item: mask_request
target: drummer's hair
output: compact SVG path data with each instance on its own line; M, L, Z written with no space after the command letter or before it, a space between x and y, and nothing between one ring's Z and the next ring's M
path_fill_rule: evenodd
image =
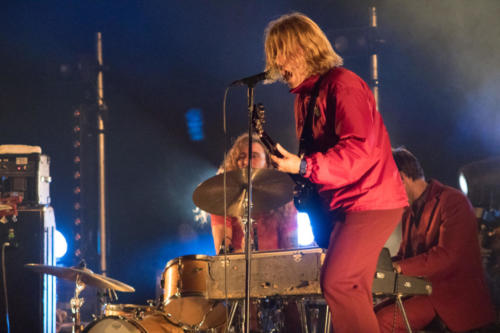
M423 169L420 164L417 158L408 150L404 147L398 147L392 149L393 157L399 171L404 173L408 177L414 180L425 178Z
M343 65L343 60L334 50L330 42L323 31L313 20L301 13L295 12L293 13L284 15L269 23L265 31L265 43L266 71L269 72L271 80L276 79L280 77L279 69L275 59L279 56L283 56L287 59L294 59L297 55L298 51L303 54L307 67L308 75L323 74L333 67L337 67Z
M233 145L229 150L226 157L226 171L232 171L238 169L237 160L240 154L242 149L246 149L248 145L248 133L244 133L237 137ZM266 164L269 169L272 165L269 153L267 149L261 141L257 135L253 135L252 140L256 143L260 144L264 149L266 157ZM217 173L222 173L224 166L222 162Z

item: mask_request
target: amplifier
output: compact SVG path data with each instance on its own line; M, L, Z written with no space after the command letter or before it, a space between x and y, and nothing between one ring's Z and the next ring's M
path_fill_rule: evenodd
M45 333L55 333L56 287L55 277L50 275L44 275L33 272L23 266L28 263L38 263L52 266L56 264L54 253L54 242L55 220L53 208L48 206L28 208L19 206L17 219L9 218L0 224L0 241L2 245L7 240L11 245L5 248L5 273L8 296L10 324L12 333L36 332ZM0 333L6 328L5 294L3 288L0 291Z
M23 204L34 205L46 205L50 204L50 190L49 186L51 181L50 172L50 158L46 155L42 155L40 147L16 145L2 145L0 148L0 197L19 196L23 197Z

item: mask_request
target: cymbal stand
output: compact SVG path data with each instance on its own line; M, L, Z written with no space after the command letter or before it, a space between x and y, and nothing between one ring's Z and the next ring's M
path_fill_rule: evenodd
M239 300L235 300L231 306L231 309L229 315L228 323L227 323L225 332L228 332L230 328L233 323L236 312L237 309L240 301Z
M86 285L81 281L80 276L77 276L75 284L75 291L74 296L70 301L72 313L73 328L72 331L74 333L80 333L82 330L80 313L80 309L84 302L84 298L79 298L79 294L84 290Z

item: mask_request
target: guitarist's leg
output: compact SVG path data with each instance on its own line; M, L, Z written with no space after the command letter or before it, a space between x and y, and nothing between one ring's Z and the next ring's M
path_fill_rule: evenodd
M372 284L379 254L386 241L400 220L403 208L391 210L380 210L346 213L345 222L337 223L331 236L329 249L323 265L321 283L324 295L332 313L332 323L335 333L354 332L378 332L379 328L377 320L373 311L372 294Z

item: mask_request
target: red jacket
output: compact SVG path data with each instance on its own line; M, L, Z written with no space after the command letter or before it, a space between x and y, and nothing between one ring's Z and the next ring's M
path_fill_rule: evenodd
M321 82L313 119L313 132L315 151L306 153L307 169L305 176L312 182L318 184L320 194L329 205L331 210L341 208L346 212L353 211L392 209L407 206L407 197L392 155L389 137L380 114L377 110L372 92L364 81L354 73L344 68L335 68L327 72ZM304 123L311 92L319 76L315 74L290 91L297 95L295 100L296 136L300 137Z
M403 215L403 238L398 257L403 258L399 263L403 274L415 276L424 276L433 283L433 292L429 297L436 311L445 324L453 331L464 331L483 326L494 321L495 314L486 284L480 256L480 249L477 234L477 222L473 209L465 196L457 190L443 185L436 181L430 181L428 187L421 198L414 203ZM416 211L421 213L418 225L411 224L411 220ZM412 209L413 205L423 205L422 209Z

